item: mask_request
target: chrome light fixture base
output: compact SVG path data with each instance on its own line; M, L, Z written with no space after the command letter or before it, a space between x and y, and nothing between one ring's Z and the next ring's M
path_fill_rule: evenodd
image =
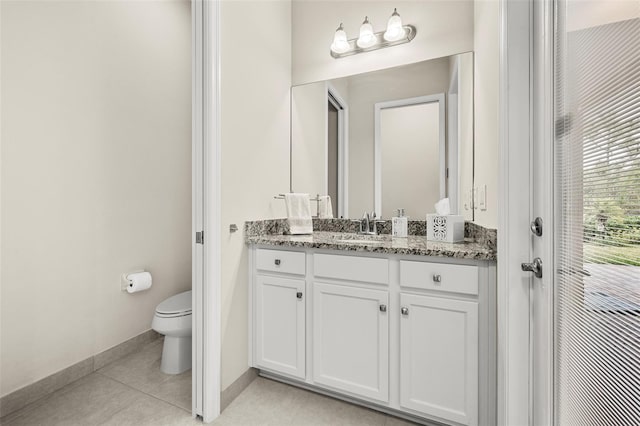
M392 41L388 41L384 39L384 34L386 30L375 33L376 43L370 47L364 48L360 48L357 44L357 37L348 41L350 49L343 53L337 53L330 50L331 56L336 59L354 55L356 54L363 53L407 43L414 39L417 32L416 28L412 25L403 25L405 32L405 36L400 39Z

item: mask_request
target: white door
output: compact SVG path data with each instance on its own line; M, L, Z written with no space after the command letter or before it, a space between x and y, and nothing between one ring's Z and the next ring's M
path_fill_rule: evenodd
M219 25L219 1L191 0L192 18L192 180L192 274L193 306L192 325L192 415L201 416L204 423L213 421L220 414L220 357L221 335L220 290L221 286L220 263L220 238L221 220L219 199L221 190L219 141L217 131L219 119L218 96L219 69L218 64L219 54L217 32Z
M304 294L305 281L271 276L257 275L256 280L256 366L303 379L305 378L305 300Z
M316 383L387 403L389 391L389 370L388 359L389 355L388 314L387 310L388 300L388 292L333 284L314 283L313 302L313 376Z
M401 297L400 380L400 402L403 407L446 420L468 425L476 425L478 416L478 307L477 302L408 294L402 293Z
M534 115L532 215L543 217L542 236L531 236L533 255L543 260L542 278L532 278L531 347L531 380L533 392L532 424L585 425L635 425L640 423L640 224L640 8L637 1L555 3L544 6L539 5L533 32L540 44L534 52L537 65L534 75Z

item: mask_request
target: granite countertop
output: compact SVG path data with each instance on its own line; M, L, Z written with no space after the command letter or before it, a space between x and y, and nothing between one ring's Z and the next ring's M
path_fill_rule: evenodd
M483 260L496 260L495 244L469 236L463 243L450 243L427 241L426 236L420 235L411 235L407 238L393 238L390 234L372 235L362 235L351 232L341 232L316 230L310 235L289 235L279 232L274 232L273 226L269 229L264 229L263 224L267 221L249 222L245 225L245 240L247 244L322 249L376 253L429 256Z

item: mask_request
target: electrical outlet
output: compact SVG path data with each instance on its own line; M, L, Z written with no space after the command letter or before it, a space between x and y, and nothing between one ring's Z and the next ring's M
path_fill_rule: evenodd
M481 211L486 211L487 209L487 186L485 185L481 185L479 189L479 193L478 204Z

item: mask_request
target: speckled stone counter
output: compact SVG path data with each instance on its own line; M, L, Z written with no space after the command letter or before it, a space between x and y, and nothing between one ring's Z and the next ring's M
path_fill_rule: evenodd
M356 234L358 222L341 219L314 219L314 233L310 235L287 235L288 229L287 221L283 219L245 222L245 239L247 244L323 249L378 253L429 256L483 260L496 260L496 231L484 228L469 222L465 228L465 243L448 243L428 241L424 235L414 235L420 232L424 232L424 225L420 226L420 221L410 221L410 232L414 234L406 238L392 238L388 232L384 223L380 228L380 235L373 236Z

